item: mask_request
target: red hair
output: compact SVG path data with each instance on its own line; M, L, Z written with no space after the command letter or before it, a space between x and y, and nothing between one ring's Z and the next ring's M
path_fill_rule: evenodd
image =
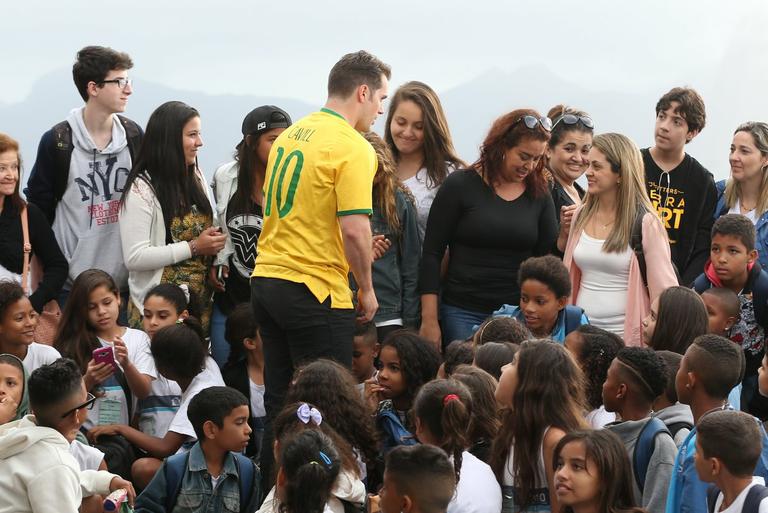
M529 129L524 122L518 122L523 116L533 116L538 119L542 116L534 109L517 109L502 116L495 121L482 144L480 150L480 157L472 166L484 179L491 186L498 181L502 173L504 156L506 151L518 145L523 141L530 139L538 141L548 142L551 134L538 123L533 129ZM530 191L534 197L543 196L548 190L546 178L544 174L545 161L542 157L534 170L526 176L524 183L526 187L526 191Z

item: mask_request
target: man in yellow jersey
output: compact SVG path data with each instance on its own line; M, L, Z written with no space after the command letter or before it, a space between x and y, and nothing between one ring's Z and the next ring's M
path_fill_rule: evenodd
M372 212L372 183L377 165L375 151L359 132L368 131L378 115L383 113L383 102L387 95L390 67L364 50L343 56L331 70L328 81L328 99L324 108L297 121L276 139L270 152L264 186L263 226L251 284L252 306L260 326L265 362L265 407L270 418L278 412L296 365L320 358L330 358L351 367L355 314L348 278L350 268L360 288L358 295L358 320L371 321L378 307L371 280L372 240L369 217Z

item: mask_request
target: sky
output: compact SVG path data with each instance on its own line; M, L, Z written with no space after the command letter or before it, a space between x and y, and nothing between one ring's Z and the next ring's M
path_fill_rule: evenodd
M651 92L657 98L671 82L694 85L706 81L725 84L765 82L768 78L764 56L768 47L768 0L644 0L637 2L602 0L493 1L489 0L391 0L387 2L338 0L298 0L268 3L262 1L204 0L133 0L129 3L28 1L4 3L0 46L3 50L0 105L23 101L36 81L55 70L70 68L77 50L87 44L100 44L128 52L134 61L133 75L175 88L215 94L254 94L293 98L319 105L324 101L327 72L342 54L362 48L372 52L393 67L392 87L414 78L428 83L441 94L492 70L510 73L532 66L546 67L556 75L589 91ZM768 101L758 98L749 119L768 119ZM741 101L750 101L751 89L733 86ZM13 131L0 120L0 131ZM730 140L718 141L726 150Z

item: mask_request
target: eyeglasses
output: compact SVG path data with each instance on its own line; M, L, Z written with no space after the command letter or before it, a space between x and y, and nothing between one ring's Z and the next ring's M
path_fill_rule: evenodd
M552 128L552 122L548 117L544 117L538 118L534 116L530 115L526 115L521 117L514 122L512 126L513 126L522 121L528 129L534 130L537 125L541 125L543 129L549 132Z
M557 118L552 126L553 128L561 122L567 125L574 125L580 123L585 127L590 129L594 129L594 124L593 120L589 117L585 116L579 116L572 114L564 114Z
M61 418L63 419L67 417L80 410L84 409L91 410L93 407L97 397L88 392L87 401L80 405L72 409L67 411L66 413L62 414Z
M132 79L128 78L117 78L119 79L104 80L99 82L99 84L102 84L113 83L117 84L120 89L124 89L128 86L132 85Z

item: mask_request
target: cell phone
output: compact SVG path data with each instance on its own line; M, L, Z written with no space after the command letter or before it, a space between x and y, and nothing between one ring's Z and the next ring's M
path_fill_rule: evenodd
M93 359L97 364L104 363L109 363L115 370L117 367L114 356L114 351L112 347L101 347L93 350L92 355Z

